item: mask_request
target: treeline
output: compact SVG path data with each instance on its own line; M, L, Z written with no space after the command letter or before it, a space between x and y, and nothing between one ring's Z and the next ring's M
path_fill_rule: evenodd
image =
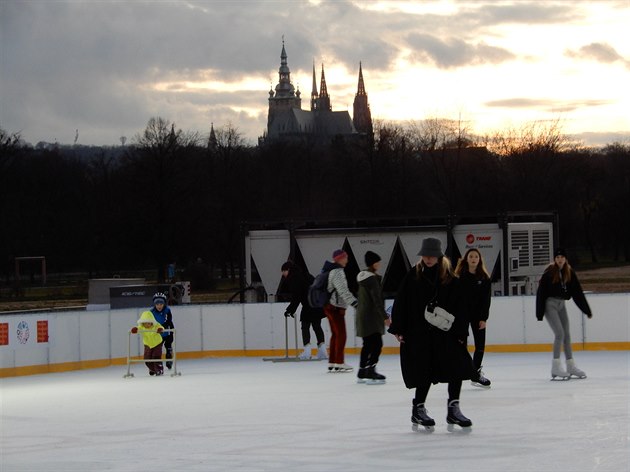
M434 119L403 126L377 122L373 139L337 139L325 146L298 139L248 146L237 130L229 124L209 137L181 130L167 120L152 117L143 133L135 137L130 144L111 148L39 145L34 148L21 142L20 136L0 129L0 254L5 280L13 272L12 257L45 255L50 272L87 271L93 276L108 276L136 268L153 267L161 280L170 261L186 268L200 258L211 267L223 269L225 276L233 276L240 257L241 247L239 223L244 220L280 220L294 218L332 219L419 216L516 211L558 211L561 244L584 252L594 263L602 258L630 262L630 144L613 143L597 150L571 143L560 131L556 123L532 126L485 137L472 136L460 123Z

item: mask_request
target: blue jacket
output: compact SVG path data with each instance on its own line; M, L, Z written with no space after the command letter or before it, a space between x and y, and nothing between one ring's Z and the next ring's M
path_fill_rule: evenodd
M172 313L169 307L165 306L160 312L154 307L150 310L154 317L157 322L165 329L174 329L174 325L172 319ZM164 338L172 334L171 332L162 332L161 335Z

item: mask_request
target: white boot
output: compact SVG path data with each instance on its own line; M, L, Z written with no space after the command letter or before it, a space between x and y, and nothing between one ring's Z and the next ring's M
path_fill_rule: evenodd
M576 366L575 363L574 359L567 359L567 369L568 373L570 376L574 376L578 378L583 379L587 377L585 373Z
M304 350L299 354L298 359L303 360L307 360L311 359L311 348L312 350L310 343L304 346Z
M318 345L317 355L317 359L322 360L324 360L328 358L326 350L326 346L324 342L323 342Z
M556 376L560 378L557 380L567 380L570 378L570 374L562 369L562 367L561 362L559 358L557 359L554 358L552 362L552 368L551 372L552 380L555 380Z

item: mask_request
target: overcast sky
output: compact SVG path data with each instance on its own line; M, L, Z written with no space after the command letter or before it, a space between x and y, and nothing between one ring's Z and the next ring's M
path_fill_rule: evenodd
M351 110L361 60L373 119L404 122L429 118L463 119L477 134L516 128L533 121L560 120L564 133L579 135L588 145L630 140L630 0L432 1L271 1L251 0L195 1L0 0L0 127L11 133L18 131L27 142L46 141L73 144L78 129L78 144L119 145L121 135L132 141L151 117L159 116L174 122L179 129L207 134L213 122L216 129L231 123L251 144L265 131L269 88L277 83L283 35L293 84L302 90L303 108L309 108L313 61L319 71L323 62L333 110Z

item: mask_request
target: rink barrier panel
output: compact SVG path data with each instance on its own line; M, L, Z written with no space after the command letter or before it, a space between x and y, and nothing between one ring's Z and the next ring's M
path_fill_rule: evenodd
M5 377L96 368L126 364L128 346L126 334L136 322L143 309L125 309L82 312L78 311L11 315L0 315L0 377ZM283 314L288 303L263 303L259 304L225 304L172 306L178 337L178 356L180 360L213 357L265 357L285 355L285 322ZM546 320L538 322L535 317L535 297L493 297L488 327L486 352L550 352L553 336ZM594 314L593 319L586 319L572 301L566 302L571 325L572 344L575 350L630 350L630 294L586 294ZM357 355L363 341L355 336L353 308L347 310L346 321L348 338L346 353ZM294 319L289 319L288 336L289 356L296 356L302 348L298 314L298 348L296 352ZM383 339L384 343L383 354L398 354L398 344L393 336L386 334ZM140 356L143 351L142 343L139 337L131 346L134 355ZM321 320L327 342L331 334L327 320ZM388 300L385 306L390 306L392 301ZM469 350L473 340L469 337Z

